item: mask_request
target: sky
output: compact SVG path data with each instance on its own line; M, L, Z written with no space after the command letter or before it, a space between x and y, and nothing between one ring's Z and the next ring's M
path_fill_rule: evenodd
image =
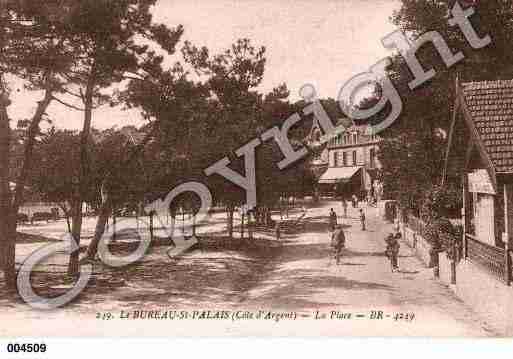
M198 46L207 46L213 54L228 47L239 38L250 38L254 46L265 46L267 61L265 75L259 91L266 92L285 82L291 92L291 100L297 100L299 89L305 84L314 84L319 97L337 97L339 90L345 82L358 73L367 71L370 66L391 53L381 45L381 38L396 29L388 19L399 5L397 0L202 0L160 0L153 11L155 21L172 26L183 24L185 32L181 40L188 40ZM95 110L93 114L93 126L102 129L118 126L144 124L138 110L126 110L104 106ZM12 92L13 105L8 108L10 116L14 121L30 117L41 94L21 90ZM67 108L54 102L47 111L56 126L61 128L80 129L82 124L82 113ZM180 61L178 54L169 61Z

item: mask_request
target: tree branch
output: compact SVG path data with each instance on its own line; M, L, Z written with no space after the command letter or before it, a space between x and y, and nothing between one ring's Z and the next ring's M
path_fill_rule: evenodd
M65 106L76 110L79 111L84 111L86 110L78 107L65 102L54 96L53 95L53 99Z
M79 94L77 94L67 89L63 88L63 91L68 94L73 96L82 100L83 99L81 95Z

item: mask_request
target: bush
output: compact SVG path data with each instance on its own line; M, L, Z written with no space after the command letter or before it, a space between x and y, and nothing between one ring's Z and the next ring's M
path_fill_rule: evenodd
M440 247L440 241L437 223L435 222L431 222L426 225L422 234L423 238L434 248L436 248Z
M461 191L455 186L433 186L431 189L427 191L423 199L421 210L421 217L424 221L428 222L432 219L444 217L451 218L457 217L459 215L462 204L462 198Z
M452 244L452 241L457 237L455 228L448 219L444 218L437 218L431 220L426 226L424 230L423 236L433 247L438 249L443 250Z

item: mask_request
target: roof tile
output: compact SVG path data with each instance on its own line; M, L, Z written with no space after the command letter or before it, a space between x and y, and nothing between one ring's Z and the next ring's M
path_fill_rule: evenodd
M461 83L464 99L473 121L497 172L513 172L513 80L502 80L498 81L490 81Z

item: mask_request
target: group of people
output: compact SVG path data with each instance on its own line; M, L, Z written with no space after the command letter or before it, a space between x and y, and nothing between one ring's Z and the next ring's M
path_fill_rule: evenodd
M357 208L359 207L361 202L363 201L365 203L369 206L376 207L377 205L377 200L376 196L370 193L366 194L368 195L363 195L359 197L355 194L354 194L349 197L342 198L342 205L347 211L348 201L352 206L353 208Z
M337 214L332 207L329 214L329 230L331 234L331 245L334 249L334 253L337 265L339 265L343 250L345 247L346 238L342 226L338 222ZM400 228L398 220L396 220L394 226L395 233L389 233L385 239L386 246L385 255L389 260L392 272L399 271L398 262L398 258L400 246L399 240L401 236ZM362 229L364 232L366 227L365 218L365 214L362 208L360 211L360 220ZM343 205L344 211L344 216L347 217L347 212L346 214L347 207Z

